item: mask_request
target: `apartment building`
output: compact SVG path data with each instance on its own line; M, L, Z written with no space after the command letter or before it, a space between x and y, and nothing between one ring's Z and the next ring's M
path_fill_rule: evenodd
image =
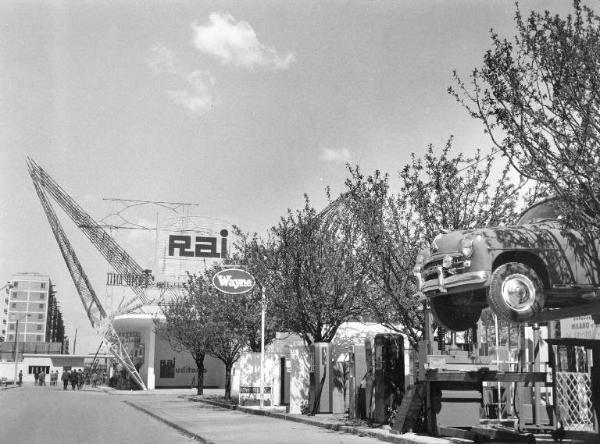
M60 342L64 341L64 326L61 313L56 300L52 283L48 276L36 273L18 273L13 276L10 282L6 313L2 325L2 333L6 342L14 342L16 335L19 343Z

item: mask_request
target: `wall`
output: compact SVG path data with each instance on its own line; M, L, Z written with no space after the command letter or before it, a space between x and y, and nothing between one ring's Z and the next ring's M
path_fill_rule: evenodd
M234 367L234 371L232 377L232 396L239 396L239 401L240 405L250 405L259 403L260 397L260 358L261 354L258 352L248 352L242 354L240 358ZM280 398L279 366L278 355L271 353L265 353L264 378L264 382L265 394L263 400L266 405L277 405ZM247 393L249 387L253 387L252 391L257 393Z
M59 380L64 367L70 367L76 369L84 369L84 356L62 355L25 355L24 360L18 363L18 371L23 370L23 383L34 383L34 375L29 373L29 367L49 367L50 372L59 371ZM6 377L9 381L13 382L14 376L15 366L14 362L0 362L0 378ZM49 378L46 378L46 384L49 384Z
M188 387L196 385L197 371L197 366L191 355L187 352L180 352L174 351L168 342L159 336L156 336L155 343L155 357L154 361L155 381L156 388L167 387ZM204 387L224 388L225 384L225 368L222 362L217 359L207 355L204 360L205 373L204 378ZM161 377L161 361L174 361L173 378Z

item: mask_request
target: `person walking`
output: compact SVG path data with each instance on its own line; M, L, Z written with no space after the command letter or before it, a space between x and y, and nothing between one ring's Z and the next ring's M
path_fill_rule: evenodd
M96 388L97 386L97 382L98 376L96 372L94 371L93 371L90 377L92 388Z
M46 375L44 370L41 370L38 376L38 381L40 386L45 386L45 377Z
M69 371L64 369L61 378L61 379L63 383L63 390L67 390L69 381Z
M84 382L84 375L81 369L79 369L77 376L77 386L78 390L81 390L82 387Z
M35 371L34 372L34 386L37 386L38 384L39 373Z
M20 370L18 376L18 385L21 386L22 386L22 382L23 376L22 370Z
M69 380L71 384L72 388L72 390L76 390L77 382L78 381L77 372L76 370L72 369L70 373Z

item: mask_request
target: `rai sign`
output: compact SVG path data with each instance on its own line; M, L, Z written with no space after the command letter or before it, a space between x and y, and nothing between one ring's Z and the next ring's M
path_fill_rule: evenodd
M251 291L255 284L253 276L249 273L240 269L225 269L216 273L213 277L212 282L214 287L223 293L232 294L242 294Z

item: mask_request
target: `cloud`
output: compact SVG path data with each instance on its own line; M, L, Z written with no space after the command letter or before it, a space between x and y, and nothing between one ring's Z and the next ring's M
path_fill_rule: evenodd
M167 74L178 74L182 72L182 69L179 63L176 59L171 50L164 46L159 44L154 46L152 49L153 57L147 62L154 75Z
M220 60L222 64L226 64L248 68L261 67L276 69L287 69L295 58L291 52L284 56L279 55L275 49L264 45L259 42L255 32L248 22L237 21L228 13L215 12L210 14L208 23L204 25L193 24L194 35L193 42L194 46L203 53L213 56Z
M351 156L349 150L345 148L341 149L335 149L323 148L323 152L321 158L323 160L329 162L342 163L346 163L350 161Z
M170 88L166 92L173 102L183 107L190 113L196 115L202 115L214 108L219 102L218 96L215 86L216 82L214 77L207 71L198 70L187 72L179 61L169 49L162 45L157 45L152 48L153 56L147 63L155 75L169 76L171 80L178 84L179 88Z
M218 97L215 88L215 79L208 71L193 71L185 76L186 85L190 86L186 89L174 90L169 91L169 95L174 102L182 106L193 114L203 114L214 108L218 103Z

